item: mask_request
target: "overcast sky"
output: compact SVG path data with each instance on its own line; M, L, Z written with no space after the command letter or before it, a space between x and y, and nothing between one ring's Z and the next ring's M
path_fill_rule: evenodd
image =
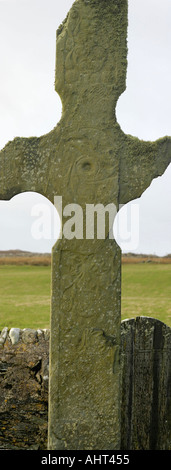
M61 118L61 101L54 90L56 29L65 17L72 4L72 0L0 0L0 149L16 136L39 136L51 130ZM127 86L126 92L120 97L117 107L117 119L124 132L131 134L145 140L153 140L171 133L171 0L129 0L128 57ZM163 176L154 180L151 185L144 193L141 198L127 205L120 212L120 217L115 230L115 235L123 251L128 251L163 255L171 253L171 164ZM57 232L53 207L42 196L31 193L24 193L7 202L0 202L0 250L19 249L42 252L51 251ZM42 220L43 225L40 225L41 207L36 204L47 204ZM41 231L44 226L44 239L35 239L37 227L37 238L41 237ZM48 223L45 230L45 218Z

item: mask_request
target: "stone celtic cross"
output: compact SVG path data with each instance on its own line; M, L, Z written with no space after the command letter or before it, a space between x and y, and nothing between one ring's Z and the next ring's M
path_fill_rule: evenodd
M35 191L45 196L53 203L56 195L62 196L64 206L71 203L79 204L85 210L85 204L103 204L114 203L116 207L140 196L154 178L163 173L171 160L171 138L166 137L153 142L146 142L124 134L116 120L115 111L117 100L125 88L127 61L127 0L76 0L66 19L57 31L57 48L55 88L62 100L63 108L62 118L56 127L49 133L40 137L16 138L7 144L0 154L0 198L9 200L15 195L25 191ZM121 252L116 242L108 237L107 226L105 239L78 239L68 240L64 237L55 244L52 254L52 292L50 370L49 415L49 449L120 449L120 371L119 360L120 342Z

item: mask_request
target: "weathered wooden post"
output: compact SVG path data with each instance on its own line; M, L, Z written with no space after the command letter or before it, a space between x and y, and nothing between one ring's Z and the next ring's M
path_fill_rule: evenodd
M117 212L120 205L140 196L154 178L163 173L171 160L171 139L166 137L155 142L145 142L124 134L116 121L115 109L118 98L125 89L127 58L127 0L76 0L66 19L57 32L56 88L62 100L63 112L61 120L53 131L39 138L17 139L7 144L0 154L0 198L8 199L23 191L37 191L54 202L54 196L62 196L63 207L73 203L82 208L83 214L83 236L70 239L64 236L54 246L52 256L52 302L51 325L49 418L49 449L120 449L120 367L119 363L120 347L120 272L121 256L120 249L109 235L110 228L106 222L104 239L98 237L97 230L93 238L87 236L86 215L86 205L102 204L104 208L109 204L114 204Z

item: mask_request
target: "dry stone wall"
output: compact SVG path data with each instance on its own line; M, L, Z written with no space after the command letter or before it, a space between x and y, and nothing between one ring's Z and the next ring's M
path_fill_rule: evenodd
M171 329L161 322L151 318L141 317L134 319L121 322L121 374L122 378L121 421L122 449L153 450L171 450ZM42 450L47 448L48 396L49 362L49 330L38 330L11 328L13 329L3 328L0 337L0 449Z
M4 328L0 337L0 449L47 449L47 431L48 409L48 377L49 373L48 369L49 355L49 330L38 330L11 328L13 329Z

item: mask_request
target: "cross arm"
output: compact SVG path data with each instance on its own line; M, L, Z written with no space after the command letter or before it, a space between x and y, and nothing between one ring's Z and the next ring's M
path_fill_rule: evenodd
M35 137L31 138L16 138L8 143L0 152L0 199L8 200L17 194L26 191L38 191L37 170L40 162L40 158L38 152L39 138Z
M0 151L0 199L8 200L20 193L27 191L35 191L45 196L53 202L54 188L51 180L50 179L55 173L55 181L58 187L59 178L58 177L59 170L58 155L58 135L54 135L54 131L51 131L50 133L40 137L20 138L16 138L12 141L8 142L6 146Z
M166 137L159 139L154 142L140 140L127 134L123 139L122 153L120 167L120 188L119 203L124 204L141 196L141 195L150 184L152 179L162 175L171 161L171 137Z

